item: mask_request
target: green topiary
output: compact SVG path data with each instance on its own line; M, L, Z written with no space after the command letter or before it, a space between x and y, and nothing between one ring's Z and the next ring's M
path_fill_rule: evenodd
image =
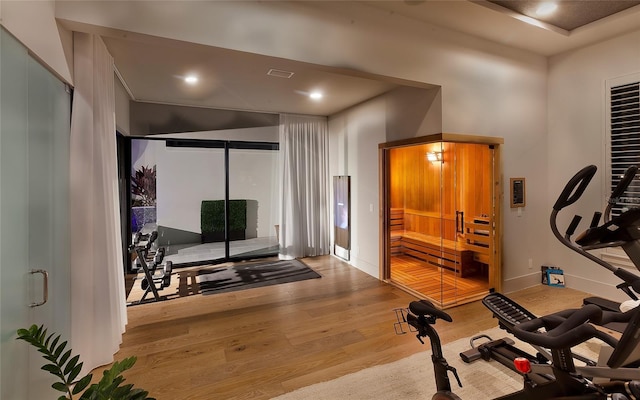
M121 385L125 379L120 375L126 370L131 368L136 362L136 356L127 358L119 362L114 362L110 369L104 371L102 379L88 387L92 379L92 374L88 374L80 379L76 380L82 368L83 363L79 361L79 355L71 356L71 348L65 352L67 341L59 343L61 336L53 333L47 336L47 330L40 326L33 325L28 329L18 329L18 340L26 341L38 349L49 363L45 364L42 369L58 377L59 381L51 385L54 389L64 393L58 400L72 400L74 395L82 393L80 400L156 400L147 396L149 392L139 389L134 389L132 384Z
M225 216L225 204L224 200L203 200L201 206L201 233L216 232L224 232ZM246 200L229 200L229 231L238 231L246 229Z

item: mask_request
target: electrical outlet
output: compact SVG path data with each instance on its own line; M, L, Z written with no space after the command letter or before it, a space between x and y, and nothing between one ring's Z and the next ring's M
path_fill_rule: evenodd
M531 269L532 269L533 265L533 261L532 258L529 258L528 261L528 268Z

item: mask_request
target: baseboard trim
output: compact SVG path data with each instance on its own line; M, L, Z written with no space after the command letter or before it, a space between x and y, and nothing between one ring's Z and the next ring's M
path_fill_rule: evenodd
M541 284L541 276L539 272L508 279L503 280L503 293L510 293L521 290Z

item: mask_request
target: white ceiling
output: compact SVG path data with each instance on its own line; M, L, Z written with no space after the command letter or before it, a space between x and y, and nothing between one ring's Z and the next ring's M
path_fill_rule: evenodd
M125 32L101 29L103 36L121 77L134 99L138 101L277 113L283 112L318 115L330 115L394 88L401 84L414 84L389 80L358 72L307 64L294 61ZM487 1L445 0L399 0L394 1L357 1L357 6L374 8L388 14L390 19L399 15L546 56L551 56L624 33L640 29L640 4L569 31L541 21L536 22L514 11ZM191 87L185 86L174 72L188 70L207 71L200 83ZM578 1L563 0L571 3L570 16L577 12L589 14L589 8L609 1L590 0ZM271 68L295 73L290 79L268 76L267 73ZM306 96L311 90L322 90L326 97L321 101L313 101ZM317 2L326 11L332 11L333 2ZM538 2L527 0L528 6ZM71 29L78 27L68 24Z

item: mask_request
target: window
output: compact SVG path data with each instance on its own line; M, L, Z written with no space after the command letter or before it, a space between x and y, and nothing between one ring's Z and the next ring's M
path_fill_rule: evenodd
M640 72L626 76L606 81L605 125L606 135L606 166L607 186L605 190L608 196L619 182L627 168L631 165L640 166ZM617 199L611 210L611 217L619 215L627 208L640 206L640 180L635 179L621 197ZM606 261L616 266L625 267L634 269L634 265L620 247L615 248L607 248L601 253L601 257Z
M607 81L607 115L606 122L610 151L608 152L609 162L607 162L609 182L608 192L610 193L620 180L627 168L631 165L640 166L640 73ZM619 215L624 208L631 206L640 206L640 180L634 180L624 195L616 200L616 204L612 209L612 216Z

